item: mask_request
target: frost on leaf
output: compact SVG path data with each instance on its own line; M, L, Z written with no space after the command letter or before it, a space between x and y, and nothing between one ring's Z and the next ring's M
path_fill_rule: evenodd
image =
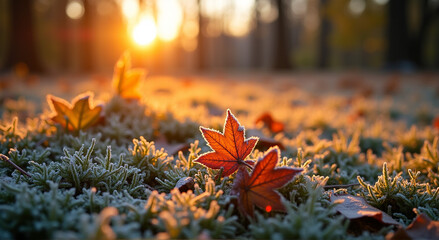
M140 82L145 75L145 71L142 69L131 69L131 58L129 52L125 52L119 59L116 64L114 69L113 78L113 87L116 91L119 96L125 99L133 99L138 100L141 96L138 89Z
M296 174L300 173L303 169L295 168L289 168L285 167L275 168L279 159L279 150L278 147L269 149L265 155L260 159L257 162L251 174L251 176L245 168L240 168L234 182L231 194L238 196L238 208L243 215L254 216L254 205L268 212L275 211L285 212L285 207L281 201L281 195L274 190L283 186L292 180Z
M71 104L65 100L51 95L47 95L47 100L52 111L51 120L56 123L69 130L73 130L78 131L84 129L93 125L97 123L100 117L102 109L102 105L98 105L94 106L93 101L93 93L87 92L79 95L73 99Z
M368 230L372 232L377 232L383 227L391 225L396 226L400 224L390 216L382 211L368 204L363 198L355 196L349 195L338 195L340 196L332 195L331 198L331 202L337 204L334 209L337 211L343 216L351 221L350 226L351 231L356 232L359 234L364 230Z
M400 228L394 233L389 233L385 238L389 240L406 239L439 239L439 221L433 221L428 217L424 214L419 214L416 218L406 229Z
M400 224L387 214L376 208L368 204L363 198L355 196L349 195L341 195L339 196L331 196L331 202L332 202L337 204L335 208L340 213L347 218L351 220L353 219L366 218L373 218L386 225L398 225Z
M252 161L245 160L248 155L252 152L258 140L257 138L251 137L245 140L245 131L233 114L227 109L227 116L222 134L218 131L202 127L200 129L204 138L213 151L200 155L195 161L204 165L210 168L217 169L224 168L222 176L228 176L235 172L240 166L247 165L253 165Z

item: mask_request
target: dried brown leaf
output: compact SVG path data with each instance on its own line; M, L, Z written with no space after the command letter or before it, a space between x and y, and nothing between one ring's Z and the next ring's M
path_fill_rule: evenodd
M333 195L331 198L331 202L337 204L335 208L337 211L347 218L351 220L365 218L372 218L377 220L384 225L399 225L399 223L390 216L382 211L368 204L363 198L355 196L349 195L341 195L337 196Z
M424 214L419 214L416 218L406 229L400 228L394 233L389 233L386 237L387 240L413 239L439 239L439 221L432 221L429 217Z

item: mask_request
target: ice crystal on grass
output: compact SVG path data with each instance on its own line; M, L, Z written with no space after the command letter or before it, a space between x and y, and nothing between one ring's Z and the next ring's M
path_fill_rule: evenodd
M24 184L18 185L11 185L2 181L1 186L1 192L5 191L13 193L13 198L10 203L0 205L0 232L4 231L5 236L9 236L15 239L38 239L51 238L54 231L63 229L66 230L77 230L76 223L80 214L85 210L78 208L80 201L74 199L74 190L63 191L59 190L57 183L49 182L50 188L49 192L41 192Z
M0 153L7 154L12 147L18 150L26 149L25 148L29 149L44 148L47 143L47 137L46 135L52 132L51 128L47 125L40 119L26 119L25 124L21 123L19 125L19 119L15 116L10 123L0 123Z
M159 130L165 137L168 142L185 142L189 139L193 139L198 131L199 125L196 123L186 118L184 121L178 121L171 113L167 113L161 120L159 117Z
M154 142L148 142L144 137L140 137L140 139L133 139L133 146L128 149L130 153L126 158L126 163L130 166L132 166L140 170L145 175L144 182L149 185L153 186L157 184L155 180L157 178L167 178L165 171L169 168L169 165L172 160L163 149L156 150Z
M190 191L181 194L177 189L172 190L170 194L160 193L156 191L151 192L146 204L142 206L126 204L127 211L127 222L134 222L140 224L140 230L144 237L153 237L165 236L168 238L196 238L203 235L207 235L212 238L230 238L235 236L236 231L240 226L237 221L237 217L232 215L233 211L233 207L226 210L223 208L230 202L223 194L222 190L216 191L213 181L210 181L205 190L198 193L194 193Z
M142 184L144 175L140 171L140 169L130 166L124 163L124 155L120 155L118 159L113 159L111 153L111 147L107 148L105 157L95 157L93 153L96 142L94 138L86 152L84 144L79 150L72 153L65 149L63 158L61 156L61 162L52 162L47 165L43 164L33 163L35 173L32 178L34 184L44 184L49 180L57 182L64 188L75 188L77 194L84 188L96 187L96 188L110 192L126 190L131 194L137 194L143 191L144 185Z
M299 205L285 204L287 211L286 215L282 215L278 214L272 217L262 214L257 214L256 220L251 223L249 227L250 231L249 234L252 238L259 239L342 239L346 237L347 232L348 222L343 220L342 216L337 216L333 206L328 201L324 199L322 193L323 191L321 187L318 187L309 192L309 196L305 202Z
M152 113L146 116L146 106L140 104L136 101L128 101L122 98L115 96L108 102L104 111L106 117L104 125L96 127L96 132L100 132L105 140L106 138L115 140L119 144L129 144L133 138L138 138L142 136L147 139L152 139L154 135L155 121L154 123L155 115Z
M0 107L0 153L28 173L29 178L5 161L0 162L0 239L69 239L212 238L253 239L257 238L298 239L380 239L392 229L383 227L377 234L366 231L357 236L347 229L349 222L336 214L328 199L330 191L364 197L368 203L391 215L395 219L404 224L410 223L416 214L423 213L435 220L439 220L439 143L438 130L429 120L439 114L438 99L427 91L415 99L407 98L406 92L381 99L374 94L366 96L347 95L346 89L333 92L330 88L322 92L322 84L311 84L293 79L273 81L265 85L259 80L244 85L244 78L237 81L184 80L171 78L152 78L141 90L144 98L132 101L114 95L106 102L98 124L82 130L72 132L49 124L46 105L36 102L4 99ZM285 200L286 213L274 213L266 209L255 209L256 219L246 219L237 210L237 197L230 194L236 174L221 178L224 169L209 169L193 162L201 153L208 151L208 146L193 140L200 139L199 126L205 125L220 130L223 121L221 109L234 108L248 130L262 113L268 111L286 127L275 135L262 129L260 137L271 137L284 146L277 167L303 168L303 173L278 190ZM167 152L174 143L192 143L189 148L179 152ZM263 157L263 152L255 150L248 157L248 161ZM89 88L101 96L109 96L99 88ZM188 182L187 188L178 189L180 180ZM419 90L425 88L417 82L411 86ZM425 108L419 108L421 102L428 103ZM283 86L297 86L289 89Z
M402 178L402 172L391 174L388 169L386 162L383 166L382 175L378 177L377 181L373 186L364 182L359 176L358 180L362 187L362 194L370 204L395 217L406 223L411 222L415 216L414 208L421 208L427 213L433 213L435 209L439 208L439 188L433 189L432 188L429 183L421 183L418 179L420 172L414 172L409 169L408 171L409 179ZM437 217L436 213L431 215L432 218Z

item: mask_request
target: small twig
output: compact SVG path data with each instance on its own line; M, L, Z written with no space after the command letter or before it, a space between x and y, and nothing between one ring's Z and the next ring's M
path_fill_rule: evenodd
M339 188L346 188L361 185L358 183L354 183L354 184L338 185L327 185L323 187L324 189Z
M8 157L2 154L0 154L0 159L10 164L16 169L22 173L24 175L28 177L31 177L31 175L17 165L11 161L10 160Z
M42 146L43 144L47 139L48 138L44 137L43 138L39 140L36 144L36 146Z

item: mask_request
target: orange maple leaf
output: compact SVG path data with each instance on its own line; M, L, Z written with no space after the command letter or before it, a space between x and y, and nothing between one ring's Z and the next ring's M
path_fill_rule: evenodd
M114 69L113 78L113 86L116 91L118 95L125 99L135 99L137 100L141 98L138 88L140 81L145 75L145 71L142 69L131 69L131 58L129 52L125 52L119 59L116 64Z
M214 130L202 127L200 129L204 138L208 143L208 145L215 151L212 151L201 155L194 161L204 165L210 168L217 169L224 168L222 175L223 177L228 176L235 172L240 166L247 165L254 165L253 161L245 160L245 159L251 152L255 146L259 138L252 137L245 140L245 131L233 114L227 109L227 116L223 130L224 134Z
M292 180L294 176L304 169L284 167L276 168L279 158L279 149L276 147L269 149L262 158L259 159L254 167L251 176L245 168L240 168L234 182L231 194L238 196L238 208L243 215L254 216L254 207L255 205L263 209L268 212L273 211L285 212L285 207L281 201L281 195L273 190L283 186Z
M52 95L47 95L47 99L49 106L53 113L52 112L51 120L56 123L58 123L65 128L69 130L73 130L77 131L91 126L97 123L99 119L102 110L102 106L98 105L94 106L92 101L93 93L89 92L76 96L72 101L72 104L63 99L56 97Z

